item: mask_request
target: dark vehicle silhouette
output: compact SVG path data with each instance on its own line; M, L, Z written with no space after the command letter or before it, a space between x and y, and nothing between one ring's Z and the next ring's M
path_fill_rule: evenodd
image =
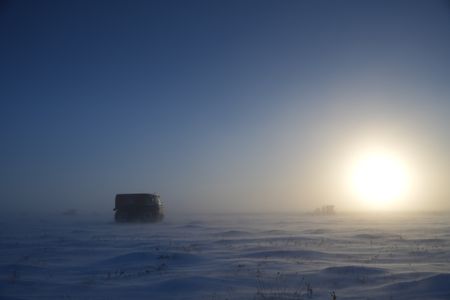
M159 195L153 194L138 193L134 194L117 194L115 198L115 221L120 223L125 222L157 222L162 220L164 216L163 207Z

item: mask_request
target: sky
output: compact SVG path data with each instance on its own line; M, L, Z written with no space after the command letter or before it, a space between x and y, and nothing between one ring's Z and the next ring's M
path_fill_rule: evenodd
M450 1L322 1L0 1L0 186L3 211L57 211L72 208L88 211L110 211L116 193L153 192L160 194L168 212L253 211L308 211L325 204L334 204L341 210L363 209L356 200L350 200L342 181L352 160L365 146L392 149L407 162L415 176L414 192L403 209L450 209L450 118Z

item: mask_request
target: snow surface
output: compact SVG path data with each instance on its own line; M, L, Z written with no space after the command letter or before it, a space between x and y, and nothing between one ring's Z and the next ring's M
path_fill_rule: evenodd
M442 214L402 215L354 215L314 216L305 214L279 215L224 215L169 217L159 224L114 224L110 215L47 216L40 219L24 215L4 217L0 222L0 299L309 299L331 299L330 292L335 291L338 299L450 299L450 217Z

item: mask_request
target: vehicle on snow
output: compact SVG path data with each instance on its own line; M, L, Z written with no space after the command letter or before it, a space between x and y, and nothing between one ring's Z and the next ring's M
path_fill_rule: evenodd
M154 222L161 221L164 216L163 206L159 195L144 193L136 193L132 194L117 194L115 198L115 222Z

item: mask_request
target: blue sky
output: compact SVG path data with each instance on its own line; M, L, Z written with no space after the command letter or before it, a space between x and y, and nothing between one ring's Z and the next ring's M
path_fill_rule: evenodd
M0 186L6 207L13 210L79 208L97 210L110 209L115 192L159 192L171 210L225 210L232 204L245 210L309 209L330 201L330 194L316 192L328 187L325 162L332 162L354 140L372 134L375 127L380 141L395 140L402 148L416 149L423 165L441 181L449 176L450 50L450 4L445 1L24 1L6 1L0 7L0 117L1 157ZM428 192L441 204L447 204L448 190L429 185Z

